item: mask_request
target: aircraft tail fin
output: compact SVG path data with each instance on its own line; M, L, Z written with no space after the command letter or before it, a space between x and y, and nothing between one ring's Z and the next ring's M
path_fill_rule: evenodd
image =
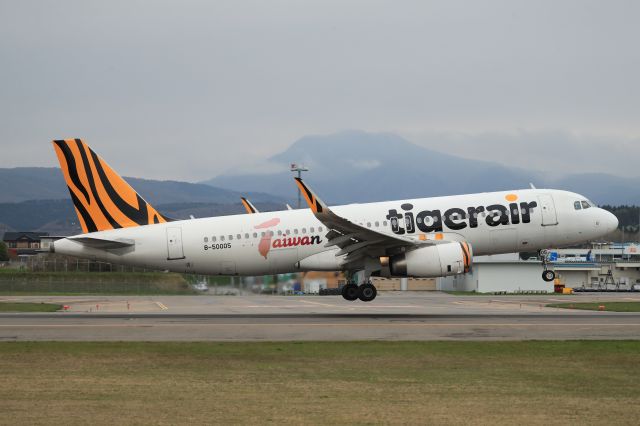
M69 139L65 140L54 140L53 144L80 223L84 233L167 222L171 220L161 214L143 199L140 195L82 140L78 139Z

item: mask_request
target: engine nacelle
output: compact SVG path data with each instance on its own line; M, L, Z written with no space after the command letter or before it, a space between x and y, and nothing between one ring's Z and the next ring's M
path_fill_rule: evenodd
M403 254L394 256L389 259L389 265L391 276L402 277L433 278L460 274L470 272L472 261L472 253L471 246L465 242L449 242L425 247L409 251Z

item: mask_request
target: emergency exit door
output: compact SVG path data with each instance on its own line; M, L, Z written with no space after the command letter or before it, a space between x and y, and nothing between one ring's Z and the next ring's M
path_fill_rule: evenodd
M183 259L184 257L181 228L179 227L167 227L167 234L168 260Z
M558 224L557 215L553 198L550 194L542 194L538 196L540 203L540 207L542 214L542 226L552 226Z

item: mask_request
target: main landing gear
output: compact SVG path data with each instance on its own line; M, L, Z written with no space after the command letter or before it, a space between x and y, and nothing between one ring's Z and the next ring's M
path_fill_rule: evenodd
M548 251L546 250L541 250L540 253L540 257L542 260L544 270L542 273L542 279L546 282L551 282L555 280L556 275L554 271L549 269L548 268Z
M375 286L371 282L367 282L360 285L353 283L348 283L342 287L342 294L343 298L349 301L354 301L358 299L364 302L369 302L375 299L377 295L377 291Z

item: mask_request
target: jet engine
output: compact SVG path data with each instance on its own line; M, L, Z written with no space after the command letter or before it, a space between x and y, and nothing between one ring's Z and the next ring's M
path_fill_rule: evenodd
M396 255L389 258L389 270L391 276L402 277L435 278L438 277L462 274L470 271L472 262L472 253L471 246L465 242L449 242L440 244L418 248L399 255Z

